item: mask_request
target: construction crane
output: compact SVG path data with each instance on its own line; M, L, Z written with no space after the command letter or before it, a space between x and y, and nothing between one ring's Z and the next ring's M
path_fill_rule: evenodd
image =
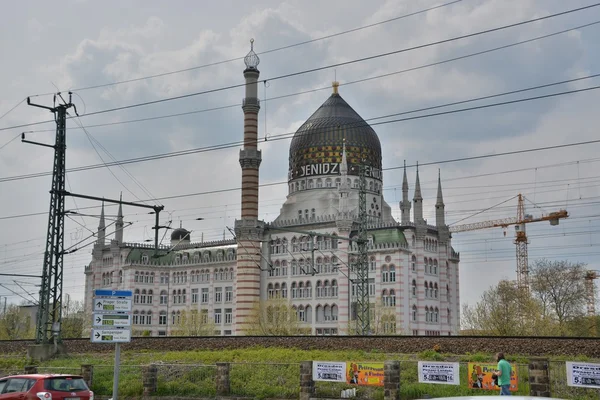
M584 280L587 303L587 314L590 319L591 323L591 332L594 337L597 333L596 328L596 322L594 319L596 313L595 306L595 287L594 280L598 278L598 273L600 271L594 270L590 270L585 273Z
M528 249L527 250L528 241L525 225L529 223L545 221L549 221L551 226L555 226L559 224L559 220L568 217L568 212L563 209L535 218L531 215L525 213L524 195L518 194L518 200L517 213L516 217L478 222L477 223L449 226L450 233L455 233L497 227L501 227L505 229L509 226L515 225L515 238L517 266L517 286L529 292ZM504 235L507 235L505 230Z

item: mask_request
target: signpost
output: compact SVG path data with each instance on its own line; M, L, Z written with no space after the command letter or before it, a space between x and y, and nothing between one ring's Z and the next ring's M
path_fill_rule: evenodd
M120 343L127 343L131 341L131 310L133 293L129 290L106 290L98 289L94 291L91 339L92 343L115 343L115 357L114 372L113 393L112 400L118 400L118 388L120 368Z

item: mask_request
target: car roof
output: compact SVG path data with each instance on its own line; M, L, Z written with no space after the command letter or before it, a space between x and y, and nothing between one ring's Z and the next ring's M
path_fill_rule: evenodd
M79 375L67 374L21 374L19 375L13 375L2 377L0 379L17 378L37 379L52 378L58 378L62 377L67 378L83 378Z

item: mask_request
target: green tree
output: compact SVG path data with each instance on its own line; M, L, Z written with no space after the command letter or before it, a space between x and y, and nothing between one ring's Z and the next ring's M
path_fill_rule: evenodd
M85 325L85 316L83 302L81 301L71 301L67 296L67 301L64 302L62 313L61 334L63 338L79 338L83 337Z
M557 329L556 334L563 335L569 334L569 322L582 318L585 314L586 296L584 281L586 271L584 263L573 263L566 261L553 261L544 259L536 261L530 268L530 285L533 296L539 300L542 306L543 315L557 323Z
M401 334L397 330L396 315L394 306L386 306L380 298L374 303L370 303L369 307L370 325L370 335L392 335ZM356 335L360 334L357 325L357 319L348 321L347 334L350 335Z
M0 322L0 340L9 340L28 339L33 338L34 335L35 323L29 313L17 305L12 304L7 307L6 311L1 315Z
M181 311L181 314L171 330L171 334L177 336L210 336L214 335L215 329L215 325L213 320L209 318L208 310L204 309L199 310Z
M279 298L262 301L256 301L248 318L248 328L246 334L251 335L259 335L290 336L295 335L310 334L310 328L304 327L300 323L296 309L293 308L290 302L287 299Z
M526 335L541 335L548 334L552 331L552 327L548 320L543 317L541 304L526 291L517 287L515 283L504 280L497 285L484 292L479 302L473 306L463 305L462 314L462 327L473 332L478 332L484 335L513 336Z

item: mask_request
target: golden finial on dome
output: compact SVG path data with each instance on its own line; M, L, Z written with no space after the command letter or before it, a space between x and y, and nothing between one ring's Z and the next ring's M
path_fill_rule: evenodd
M333 90L333 94L338 94L338 92L339 82L337 81L333 81L332 84Z

